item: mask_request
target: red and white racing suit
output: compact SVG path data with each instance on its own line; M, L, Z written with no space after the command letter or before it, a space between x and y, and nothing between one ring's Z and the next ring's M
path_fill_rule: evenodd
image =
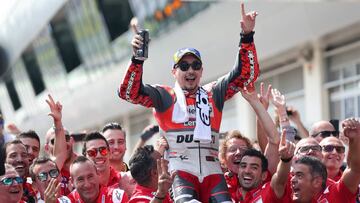
M253 42L253 32L246 35L241 35L240 47L237 60L232 71L220 78L216 81L203 86L207 93L211 109L211 131L212 141L209 143L201 143L193 139L193 133L195 128L196 112L196 95L184 92L186 97L187 109L189 113L189 121L182 123L176 123L172 122L172 114L176 98L173 88L166 86L159 86L145 85L142 83L143 61L137 60L133 57L123 80L119 88L119 96L129 102L142 105L149 108L154 107L154 115L159 125L161 132L167 140L169 147L167 154L169 161L171 171L180 171L174 181L173 187L176 202L181 202L185 201L189 193L193 193L191 198L195 198L204 202L222 202L231 201L219 162L218 158L219 138L219 130L221 122L223 106L225 101L229 99L243 87L254 83L258 76L259 71L255 46ZM193 192L187 191L190 188ZM221 176L216 179L215 176Z

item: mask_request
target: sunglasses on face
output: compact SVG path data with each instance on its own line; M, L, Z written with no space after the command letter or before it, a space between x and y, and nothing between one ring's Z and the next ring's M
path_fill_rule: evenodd
M322 131L317 133L316 133L311 136L314 137L315 137L319 135L323 138L325 138L331 136L331 135L335 137L339 137L339 131Z
M37 175L37 178L42 182L47 181L49 175L52 178L57 178L59 175L59 171L57 169L53 169L47 172L42 172L38 174L40 175Z
M308 153L310 150L315 151L321 151L321 149L322 149L320 145L313 145L309 146L304 146L299 148L298 152L303 153Z
M185 61L183 61L179 63L175 66L178 67L181 71L185 71L184 72L188 70L189 70L189 69L191 65L192 69L196 71L201 69L202 67L202 63L199 61L194 61L190 64Z
M343 146L325 145L323 147L322 145L322 150L325 152L333 152L334 148L335 149L337 153L341 154L345 152L345 147Z
M87 155L90 157L96 157L98 153L99 152L102 156L106 156L108 154L108 150L107 147L100 147L98 148L90 149L86 151Z
M13 184L15 180L17 184L22 184L23 182L23 178L19 177L7 177L9 178L5 178L0 181L3 185L9 186Z
M70 140L70 135L66 134L65 135L66 142L69 142ZM51 145L54 145L55 141L55 138L54 138L50 140Z

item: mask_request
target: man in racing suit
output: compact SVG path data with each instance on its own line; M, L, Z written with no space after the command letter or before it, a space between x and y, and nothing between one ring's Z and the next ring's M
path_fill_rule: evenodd
M154 108L154 115L159 125L161 131L168 143L167 157L170 164L170 171L177 171L173 186L174 198L175 202L184 202L196 199L202 202L232 202L230 198L218 159L219 133L224 102L229 99L242 88L253 84L258 77L259 71L256 52L253 40L256 12L245 13L244 5L242 3L242 18L241 25L242 31L237 60L232 71L215 82L199 87L200 80L203 69L200 53L196 49L190 48L184 48L175 53L172 73L176 80L175 87L143 85L142 81L143 61L133 57L119 89L119 96L128 102ZM185 122L174 122L174 110L181 95L176 91L177 86L181 88L185 100L187 115ZM210 126L208 139L195 139L194 132L197 126L202 120L204 126ZM137 33L132 40L134 52L141 47L143 39Z

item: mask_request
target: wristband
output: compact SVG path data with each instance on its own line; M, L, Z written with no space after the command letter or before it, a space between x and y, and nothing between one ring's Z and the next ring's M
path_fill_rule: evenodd
M157 194L153 197L156 199L160 200L164 200L165 199L165 195L164 197L158 197Z
M56 133L56 131L60 131L64 129L63 126L62 126L58 128L55 126L53 126L53 129Z
M280 158L281 161L285 163L287 163L291 161L293 157L289 157L291 158L283 159L285 158Z

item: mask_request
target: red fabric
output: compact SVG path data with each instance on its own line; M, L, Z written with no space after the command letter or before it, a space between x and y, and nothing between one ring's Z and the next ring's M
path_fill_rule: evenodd
M128 198L124 191L119 189L105 187L101 187L100 190L96 203L115 203L119 202L120 203L124 203L128 202ZM58 203L87 203L82 200L79 193L75 190L69 194L69 195L61 197L58 199ZM113 200L113 196L115 196L117 197L117 201L114 202Z
M239 202L240 200L241 195L240 184L238 180L238 175L229 171L224 174L224 175L227 185L230 194L233 201L234 202ZM267 177L264 182L270 182L272 177L271 173L268 170L267 173Z
M336 182L340 180L342 176L343 173L340 169L338 173L334 178L331 179Z
M341 180L337 182L336 183L329 186L321 193L314 197L312 201L313 203L332 202L350 203L354 203L356 199L357 193L353 194L350 191L345 185L343 181Z
M60 188L61 195L65 195L65 196L69 194L70 194L71 191L70 186L70 182L69 184L70 178L70 172L64 168L62 168L61 172L60 170L61 180L61 190Z
M193 187L192 190L196 191L196 192L199 196L199 201L202 202L207 202L209 201L209 197L214 197L218 195L228 195L229 193L227 189L213 193L212 192L223 180L223 175L221 174L216 174L210 175L205 177L201 183L197 177L189 173L182 171L177 171L177 175L181 177L181 179L182 179L191 183L192 183ZM180 190L183 188L188 188L189 186L185 184L186 185L181 185L177 186L173 185L175 191L176 190Z
M265 184L261 185L246 193L245 197L242 196L240 192L239 195L239 200L235 202L244 203L255 203L259 202L266 203L280 203L284 201L278 198L277 198L273 190L270 185L270 182L266 182Z
M30 183L24 182L23 185L23 195L21 199L22 200L26 202L35 202L36 198L36 193L33 189L31 184Z
M326 202L333 203L354 203L356 199L357 193L353 194L350 191L345 185L341 179L337 182L334 182L329 179L328 180L326 189L313 197L311 203L328 203ZM286 192L283 198L282 197L283 202L288 202L290 203L295 201L292 201L292 191L290 181L287 185L287 189L285 189L291 192Z
M240 200L240 184L238 180L237 174L230 172L226 172L224 175L227 185L229 192L234 203L235 202L239 202Z
M114 168L110 166L110 176L109 181L107 187L117 186L118 185L121 178L120 172L117 172Z
M151 201L154 197L156 194L156 190L151 189L137 184L136 183L134 191L129 201L129 203L136 203L140 202L143 203L147 203ZM165 197L165 200L164 198L163 203L171 203L173 202L170 197L168 193Z

